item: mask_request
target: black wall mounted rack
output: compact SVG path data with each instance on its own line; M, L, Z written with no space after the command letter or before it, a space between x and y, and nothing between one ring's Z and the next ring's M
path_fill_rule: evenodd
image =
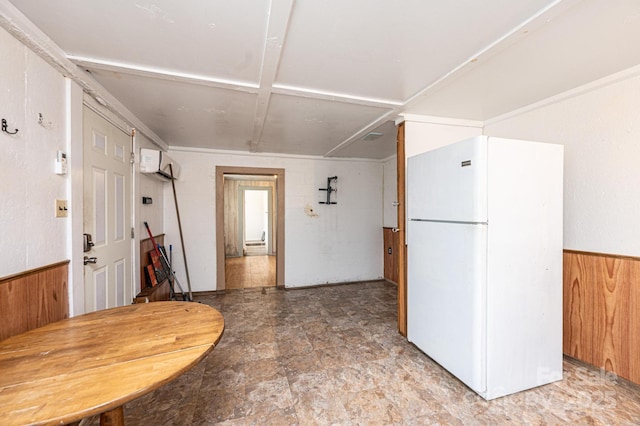
M335 201L331 201L331 194L337 192L337 181L338 177L336 176L332 176L334 177L328 177L327 180L327 187L325 188L320 188L319 191L326 191L326 201L320 201L319 204L337 204L337 202Z

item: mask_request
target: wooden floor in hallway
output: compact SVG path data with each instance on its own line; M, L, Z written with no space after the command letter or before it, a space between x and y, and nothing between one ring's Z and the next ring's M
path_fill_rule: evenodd
M228 258L225 261L225 289L231 289L251 288L260 287L275 287L276 283L276 256L261 255L259 256L247 256Z

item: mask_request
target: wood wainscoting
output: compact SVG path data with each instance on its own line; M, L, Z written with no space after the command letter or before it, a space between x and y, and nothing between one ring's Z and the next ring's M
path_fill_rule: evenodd
M398 281L399 269L398 252L400 248L399 243L398 232L394 232L394 228L384 227L383 230L384 256L384 278L389 281L397 285Z
M0 279L0 340L69 317L68 288L68 260L27 271Z
M563 257L563 352L567 355L614 373L619 376L640 385L640 258L565 250Z
M143 303L170 300L171 296L170 287L167 278L160 282L154 287L147 287L147 280L145 270L151 262L149 255L150 252L155 250L151 237L140 241L140 290L134 298L134 303ZM165 247L168 257L170 255L165 245L164 240L165 234L154 235L155 244Z
M146 267L151 263L151 259L149 257L149 252L156 249L155 248L151 239L152 238L140 239L140 286L139 291L143 291L147 286L147 280L145 272ZM165 234L160 234L153 237L156 243L164 247L164 240Z

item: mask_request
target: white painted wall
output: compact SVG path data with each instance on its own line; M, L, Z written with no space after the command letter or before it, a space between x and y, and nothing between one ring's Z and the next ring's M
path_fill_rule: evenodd
M69 258L67 239L71 218L55 218L55 199L69 199L69 174L62 176L54 174L54 163L57 150L69 151L66 116L66 104L68 88L65 78L7 33L4 29L0 29L0 91L2 95L1 118L7 119L9 130L19 129L18 134L12 136L0 132L0 192L3 198L0 213L0 252L2 256L0 263L0 277L58 262ZM47 126L43 127L37 123L38 113L42 113Z
M143 133L136 133L135 139L134 150L136 157L134 180L134 218L133 222L135 230L135 241L133 249L134 255L134 272L133 276L134 284L134 291L140 290L140 241L149 238L144 222L147 222L154 235L162 234L164 231L164 188L167 183L149 175L140 173L140 148L160 149L155 145ZM142 205L142 196L152 198L152 204Z
M3 154L0 158L0 192L3 196L3 207L0 211L0 252L2 256L0 263L0 277L6 276L69 259L69 298L71 316L84 313L84 300L82 250L83 217L82 136L83 91L79 85L63 76L54 68L0 27L0 91L3 96L0 118L6 118L10 129L19 128L18 135L12 136L0 132L0 144ZM136 218L143 217L139 192L153 195L155 203L149 216L157 227L159 233L163 232L163 184L143 175L135 180ZM58 175L53 172L57 149L66 152L68 161L68 175ZM69 218L55 218L55 199L67 199ZM136 142L141 146L154 147L149 139L140 134ZM140 231L144 229L140 221L137 228L137 237L144 236ZM42 113L45 126L38 124L38 113ZM106 115L126 126L123 121L106 112ZM131 242L137 253L138 242L137 238ZM134 272L135 281L139 274Z
M454 120L447 120L447 123L431 121L427 118L423 121L418 121L418 117L407 117L405 124L405 154L406 158L478 135L482 135L482 125L478 123L477 125L472 125L462 121L457 125Z
M289 287L377 279L383 276L382 248L382 162L347 161L310 158L242 155L222 153L178 151L173 149L170 154L181 166L181 175L176 185L191 281L193 291L208 291L216 289L215 170L216 165L230 166L285 168L285 285ZM168 242L174 244L174 260L179 280L186 283L172 194L168 185L165 189L165 227ZM326 186L327 177L338 175L337 205L326 206L317 204L325 194L318 189ZM304 213L307 205L312 207L317 216L313 217Z
M268 222L268 192L265 188L264 190L244 190L244 227L245 241L259 241L264 233L266 237Z
M84 313L84 265L82 261L84 254L84 248L82 235L84 231L83 200L83 119L83 92L81 87L67 78L66 118L69 171L70 178L67 184L67 190L70 198L71 226L67 231L67 248L68 256L71 261L69 269L69 297L70 315L75 316Z
M135 167L136 173L136 190L137 198L134 204L137 208L135 226L137 235L142 239L148 238L148 234L144 224L145 220L147 222L154 235L163 233L164 221L164 197L165 187L171 187L170 182L158 179L150 175L139 172L140 148L159 149L150 140L143 135L136 134L136 157L137 159ZM142 196L152 198L152 204L142 205Z
M564 248L586 251L635 256L640 256L640 227L638 220L640 209L640 169L638 163L640 159L640 68L635 68L573 91L569 94L541 102L538 106L486 125L485 134L489 135L565 144L564 222Z

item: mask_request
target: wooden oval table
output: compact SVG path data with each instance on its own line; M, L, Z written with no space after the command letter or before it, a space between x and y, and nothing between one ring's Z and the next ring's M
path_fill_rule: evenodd
M0 424L67 424L101 412L101 424L124 424L122 405L167 383L197 364L220 341L224 328L224 319L218 311L204 304L188 302L157 302L132 305L95 312L56 322L0 341Z

